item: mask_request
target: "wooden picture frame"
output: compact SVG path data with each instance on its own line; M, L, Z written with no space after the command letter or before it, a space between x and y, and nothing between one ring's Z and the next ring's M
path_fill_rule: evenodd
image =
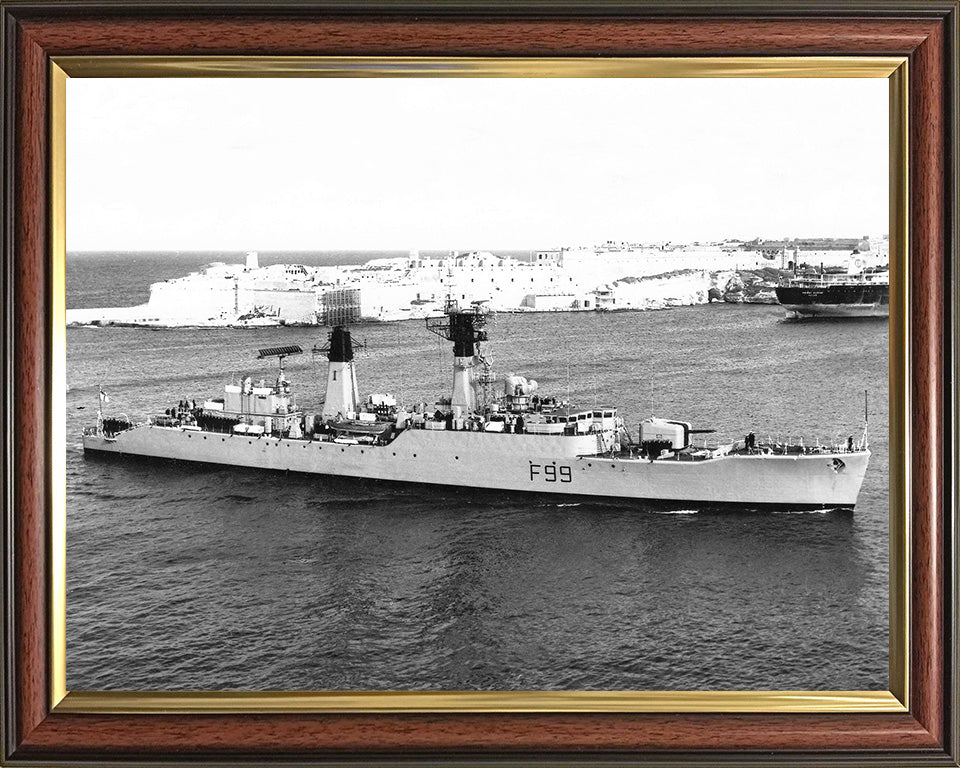
M630 3L406 4L207 2L47 2L2 2L4 313L5 554L3 762L13 765L64 763L261 763L268 761L332 763L685 764L903 764L958 765L957 596L957 390L957 2L816 2L709 4ZM895 592L909 631L902 690L894 693L906 707L852 708L850 712L730 706L721 711L664 701L661 708L628 711L613 705L586 711L496 706L434 712L393 707L339 711L239 703L189 705L189 696L172 708L132 697L118 707L60 699L55 625L60 615L54 585L64 566L51 546L51 511L59 490L52 404L58 373L52 352L57 296L50 255L62 234L62 188L53 172L64 139L49 117L61 84L58 59L101 56L574 57L906 57L908 78L906 197L899 204L908 223L909 281L906 286L909 367L901 424L920 439L909 441L905 494L911 528L891 549L902 547L909 562L903 595Z

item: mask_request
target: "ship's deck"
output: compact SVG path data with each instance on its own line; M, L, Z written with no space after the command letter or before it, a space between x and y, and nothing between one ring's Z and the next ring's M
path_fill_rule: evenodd
M655 458L643 456L634 446L618 453L618 458L636 458L659 462L672 461L689 462L706 461L727 456L736 457L760 457L764 456L783 457L833 456L864 453L868 449L857 446L851 449L843 445L823 446L808 446L780 444L758 445L754 448L734 447L728 450L724 447L688 449L668 452Z

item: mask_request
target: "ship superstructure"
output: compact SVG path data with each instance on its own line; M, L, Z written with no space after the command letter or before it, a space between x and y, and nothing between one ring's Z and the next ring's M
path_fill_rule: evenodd
M463 308L449 298L442 316L427 319L427 329L453 343L453 375L450 393L430 403L401 404L388 392L359 397L350 329L335 325L322 349L328 358L324 405L317 414L298 408L283 370L283 358L303 351L295 346L260 349L260 358L278 357L281 371L271 386L247 377L226 387L223 396L198 404L185 401L138 424L103 417L83 434L84 451L191 461L338 476L475 488L640 500L673 504L733 505L738 507L853 508L871 457L866 435L835 445L763 443L750 432L742 440L720 445L694 445L693 436L701 431L684 421L656 418L642 420L634 437L613 405L580 406L540 392L538 382L514 374L496 378L479 345L487 340L487 316L479 305Z

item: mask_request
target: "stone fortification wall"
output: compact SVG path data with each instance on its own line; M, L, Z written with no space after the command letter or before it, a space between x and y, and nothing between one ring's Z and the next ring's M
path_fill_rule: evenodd
M236 300L236 281L235 277L207 276L203 275L151 284L148 306L150 315L163 319L181 321L185 324L207 320L229 314L233 314Z
M432 291L412 281L381 283L365 281L359 291L361 318L368 320L396 320L418 315L412 314L412 307L419 296L436 295L442 297L437 301L442 302L446 294L435 287Z

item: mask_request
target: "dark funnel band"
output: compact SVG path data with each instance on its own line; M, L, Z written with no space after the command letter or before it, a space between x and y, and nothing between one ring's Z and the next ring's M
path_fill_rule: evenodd
M341 326L335 326L332 331L329 338L329 343L328 362L350 362L354 360L350 331Z

